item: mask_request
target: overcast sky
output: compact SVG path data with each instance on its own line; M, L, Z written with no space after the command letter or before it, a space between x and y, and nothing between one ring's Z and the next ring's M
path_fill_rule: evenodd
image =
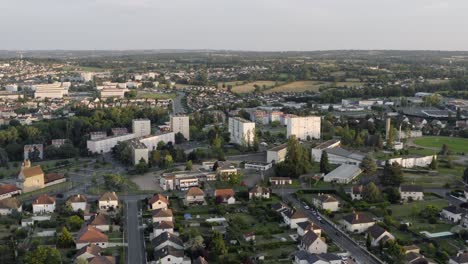
M367 49L421 49L444 50L468 50L468 0L242 0L0 0L0 49L186 49L217 49L269 51L290 50Z

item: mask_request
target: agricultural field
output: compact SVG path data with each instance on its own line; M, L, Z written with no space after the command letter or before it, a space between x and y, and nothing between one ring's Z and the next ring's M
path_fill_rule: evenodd
M254 91L256 86L260 87L261 89L265 88L266 89L272 88L276 83L275 81L254 81L256 82L245 83L247 84L242 84L239 81L240 85L233 85L232 92L237 93L249 93ZM226 85L227 85L231 83L227 83Z
M443 144L447 145L448 148L453 152L458 153L463 152L468 153L468 139L451 137L435 136L431 136L429 137L423 137L415 139L414 138L414 143L417 145L428 148L439 150L441 149Z
M304 92L308 91L317 92L320 88L325 87L346 87L344 86L350 87L359 86L362 84L359 82L337 82L335 83L331 82L313 81L298 81L278 86L265 92L267 93L282 92Z

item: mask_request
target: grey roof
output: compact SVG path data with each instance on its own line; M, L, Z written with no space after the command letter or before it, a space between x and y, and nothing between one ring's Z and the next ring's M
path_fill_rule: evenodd
M454 257L451 257L451 261L452 260L457 263L462 264L468 263L468 253L461 253Z
M464 212L461 209L454 205L450 205L452 206L448 206L442 209L446 211L447 211L453 214L461 214Z
M400 186L401 192L423 192L423 188L421 186L415 185L402 185Z
M374 225L368 229L368 232L371 237L375 239L379 238L382 234L386 232L386 230L378 225Z
M312 254L307 252L304 250L300 250L293 255L300 260L304 260L311 264L321 261L325 261L328 262L333 261L337 261L341 260L341 258L335 254L329 253Z
M344 157L353 159L361 161L364 159L365 155L360 153L355 152L351 152L347 150L340 147L337 147L324 150L328 153L326 154L331 154Z
M157 246L167 241L170 241L178 245L183 246L183 243L181 239L173 234L170 233L166 231L157 236L158 237L153 238L151 242L153 246Z
M359 166L348 164L342 164L334 170L324 176L324 180L327 181L339 180L341 179L345 180L350 181L355 177L359 175L362 171L359 167Z
M344 220L349 223L352 224L368 223L375 222L375 221L365 214L363 213L352 213L354 214L350 214L343 217L343 221Z
M312 244L318 239L320 239L318 235L313 232L308 232L301 238L302 243L308 247Z
M169 255L171 256L180 257L184 257L184 252L185 251L176 249L170 246L166 246L158 250L155 250L154 255L155 259L158 259L163 258Z

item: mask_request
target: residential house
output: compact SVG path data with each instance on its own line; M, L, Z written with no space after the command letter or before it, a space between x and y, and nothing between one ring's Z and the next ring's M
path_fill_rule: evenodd
M163 221L159 222L153 223L153 237L156 237L165 232L174 233L174 226L173 222L169 221Z
M190 264L191 262L184 254L184 250L177 249L170 246L167 246L154 251L154 259L158 260L158 264Z
M417 246L413 244L414 245L403 246L403 250L405 255L412 252L414 253L418 253L419 255L420 251L420 248Z
M309 253L315 254L326 253L328 248L328 246L322 237L319 236L313 232L307 232L301 239L300 248L308 252Z
M458 223L460 222L462 218L463 212L460 208L454 205L450 205L442 209L441 216L450 221L454 223Z
M245 233L243 236L243 237L246 242L255 241L255 233L253 232L247 232L249 233Z
M327 194L321 194L317 196L319 197L314 197L313 202L314 206L322 210L328 210L332 212L335 212L339 210L339 204L338 200L331 195Z
M94 245L98 246L102 248L107 248L108 244L109 241L107 236L98 229L94 227L90 226L84 226L77 234L75 241L76 247L76 249L80 249L91 244Z
M75 194L77 195L73 195L67 200L66 204L71 207L74 212L76 212L80 210L85 211L87 206L87 200L86 196L79 194Z
M92 217L90 222L89 225L103 232L108 232L110 231L111 221L108 215L100 213L99 213Z
M361 233L367 231L368 229L369 228L375 224L375 221L365 214L363 213L353 213L343 217L343 221L342 221L345 228L350 232Z
M298 223L303 222L308 220L307 216L301 211L297 210L289 209L287 209L283 211L282 210L281 214L285 223L290 226L291 229L296 229Z
M116 262L116 257L112 256L97 256L88 260L88 264L115 264Z
M33 212L35 214L47 213L51 213L55 211L55 209L56 203L55 198L51 197L46 194L43 194L38 197L32 202Z
M169 204L169 200L164 196L160 194L155 194L149 201L149 208L152 210L160 209L164 209L168 208Z
M184 245L182 240L177 236L172 233L168 232L162 232L162 233L155 237L151 240L151 243L154 248L154 250L158 250L168 246L175 248L175 249L184 250Z
M288 205L283 202L277 202L279 203L275 203L271 205L271 209L279 213L285 209L289 209Z
M412 264L435 264L438 263L430 259L425 258L422 254L410 252L411 253L406 254L405 259L405 263Z
M260 186L256 186L249 189L249 199L257 198L264 199L269 199L270 197L271 192L271 188L268 188Z
M341 264L343 263L341 257L335 254L330 253L312 254L304 250L300 250L294 254L294 264Z
M356 185L358 186L353 186L351 189L350 195L352 200L360 200L364 198L364 194L365 188L363 185Z
M399 190L401 197L402 200L407 201L410 199L413 200L423 200L424 196L423 189L421 186L413 185L401 185L399 188Z
M81 259L87 260L101 255L102 250L100 247L93 244L91 244L81 248L76 254L75 257L76 260Z
M3 184L5 185L0 185L0 200L8 198L21 194L21 189L14 185L8 184Z
M388 241L393 240L396 238L390 233L383 228L378 225L373 225L367 230L368 234L367 235L371 237L371 246L375 247L380 245L380 243L384 244Z
M462 253L459 253L455 256L450 258L449 260L449 264L468 264L468 253L464 253L466 252Z
M192 263L193 264L208 264L208 262L204 257L200 256L199 257L195 259Z
M152 211L152 222L155 223L164 221L173 222L173 213L171 209L167 208L168 209L160 208L162 209L157 209Z
M9 198L8 198L0 200L0 215L9 215L13 213L14 212L22 212L22 204L17 198L13 197Z
M304 236L307 232L311 231L315 233L316 235L321 236L321 232L322 232L321 228L309 220L306 221L297 223L297 234L300 236Z
M44 173L40 165L35 166L31 167L31 164L29 160L24 160L20 172L18 176L18 180L17 184L19 188L20 188L25 192L29 192L43 188L45 184L44 181Z
M235 197L235 193L233 189L216 189L214 194L216 203L234 204L236 200Z
M114 192L106 192L99 198L98 203L98 208L101 210L105 210L114 209L118 208L119 204L119 202L117 194Z
M288 177L270 177L269 180L272 186L273 185L291 185L292 183L292 179Z
M201 204L205 203L205 199L204 198L205 194L204 193L200 188L196 187L193 187L189 188L185 196L185 200L187 205L194 204Z

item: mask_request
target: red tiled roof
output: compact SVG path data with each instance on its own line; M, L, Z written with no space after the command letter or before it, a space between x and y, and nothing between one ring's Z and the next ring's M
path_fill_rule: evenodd
M168 206L169 204L169 203L168 199L164 196L160 194L157 194L153 196L149 201L150 204L152 204L158 201L161 201L167 204Z
M34 200L32 204L54 204L55 202L55 198L51 197L46 194L42 194L44 195L41 195Z
M49 174L45 174L44 178L44 182L45 184L59 180L63 179L65 178L64 174L54 173L47 173Z
M77 235L76 243L91 243L108 242L108 237L99 230L94 227L90 226L86 226L79 231Z
M20 191L21 189L14 185L6 184L4 185L0 185L0 195L7 194L13 192Z

